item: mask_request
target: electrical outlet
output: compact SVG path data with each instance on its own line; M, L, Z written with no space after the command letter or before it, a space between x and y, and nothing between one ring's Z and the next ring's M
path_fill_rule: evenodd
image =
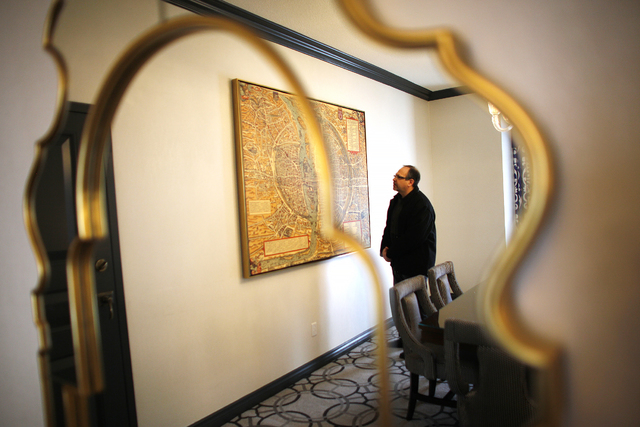
M312 322L311 325L311 336L314 337L317 335L317 322Z

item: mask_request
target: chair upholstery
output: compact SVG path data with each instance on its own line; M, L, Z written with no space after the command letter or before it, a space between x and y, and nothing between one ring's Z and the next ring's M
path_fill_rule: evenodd
M422 333L419 324L422 319L436 312L435 308L431 302L427 292L425 276L416 276L395 284L389 291L393 320L401 338L404 352L405 365L410 373L411 382L410 389L410 400L407 419L412 418L417 400L426 401L455 407L455 402L451 401L452 394L446 399L435 398L435 388L438 379L445 379L444 352L443 345L421 342ZM418 393L419 376L425 377L429 382L429 396Z
M459 423L461 427L472 426L476 427L489 426L513 427L529 425L534 421L535 403L531 396L531 380L533 371L500 348L489 336L486 330L476 323L457 319L450 319L445 322L445 342L446 376L450 389L457 394Z
M453 262L451 261L447 261L431 268L428 272L429 289L431 296L431 300L438 310L443 307L454 299L462 294L462 291L459 286L456 279Z

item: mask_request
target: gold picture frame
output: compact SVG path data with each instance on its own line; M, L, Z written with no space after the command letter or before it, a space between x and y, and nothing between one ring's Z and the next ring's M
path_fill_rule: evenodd
M350 251L345 242L325 237L321 221L332 218L334 226L354 238L364 249L371 246L365 115L363 111L317 100L309 100L320 124L334 179L331 189L333 195L332 216L322 216L315 162L316 154L307 135L306 120L298 107L297 97L293 94L257 84L235 79L233 85L236 138L236 149L239 207L240 212L243 274L245 278L302 264L327 259Z

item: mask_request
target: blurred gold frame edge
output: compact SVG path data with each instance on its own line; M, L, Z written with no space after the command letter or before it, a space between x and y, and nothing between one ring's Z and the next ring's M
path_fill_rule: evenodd
M108 74L89 113L80 144L76 189L78 236L71 245L67 261L69 295L77 384L64 384L63 397L67 426L89 426L88 398L103 390L104 384L92 258L94 244L107 236L108 230L102 169L102 161L106 140L111 123L124 92L135 75L150 58L170 43L183 37L200 31L222 29L235 34L262 53L287 79L300 99L302 112L308 117L311 140L318 150L317 168L324 206L331 206L330 166L318 124L305 91L287 64L266 42L244 27L225 18L215 17L189 17L173 19L157 25L138 38L124 51ZM39 337L39 360L45 421L49 427L55 425L49 356L51 345L49 328L44 311L43 295L50 273L49 263L37 223L35 200L38 174L46 162L48 148L58 135L66 119L68 84L67 69L63 57L51 42L54 29L64 4L64 0L54 0L45 23L44 48L53 58L58 70L58 94L54 119L49 131L37 144L33 165L26 184L23 209L26 228L35 254L38 271L38 282L32 294L34 318ZM343 241L358 255L371 275L377 325L375 334L380 343L377 350L377 367L381 377L381 422L390 426L389 380L386 366L383 362L386 353L385 324L381 286L374 262L357 241L332 226L331 209L322 209L330 220L322 222L327 225L322 231L327 237Z
M54 104L53 118L49 128L41 139L36 142L34 157L30 171L28 175L23 196L23 218L28 238L34 254L38 276L36 287L31 291L32 313L38 336L38 351L37 362L39 369L44 420L47 425L52 426L55 421L54 406L52 398L53 388L49 360L49 353L51 349L51 336L50 327L45 314L44 294L51 274L51 267L37 221L35 201L38 183L46 162L50 146L59 134L66 119L67 113L67 102L68 70L62 55L55 47L52 42L55 27L63 7L63 0L55 0L50 4L45 21L42 42L43 50L50 55L53 60L57 75L58 83ZM66 398L64 402L70 402L70 398Z
M481 315L490 332L509 352L522 361L536 368L540 372L541 416L537 421L542 425L560 425L562 406L562 394L561 350L559 345L534 333L518 316L514 301L513 278L536 239L548 214L554 195L554 169L551 152L544 138L531 118L514 99L492 82L482 76L465 63L459 54L459 44L452 31L442 28L414 30L404 30L387 26L377 18L369 1L365 0L337 0L352 23L368 36L385 45L400 48L436 50L444 68L459 82L497 107L511 122L521 135L525 149L530 154L531 180L531 195L527 211L516 230L509 245L494 261L489 273L479 305Z
M509 117L522 136L525 146L531 157L531 176L532 192L529 208L510 245L496 261L489 275L481 309L490 330L503 345L517 357L543 372L544 405L542 424L558 425L562 406L561 395L560 350L559 346L532 333L517 316L513 300L512 279L539 232L549 209L553 195L553 168L551 155L546 143L530 117L510 96L465 64L457 53L457 43L451 31L441 29L414 31L400 31L384 26L374 19L364 2L357 0L339 0L346 13L364 32L385 44L403 48L434 48L448 71L457 79L493 104ZM77 197L80 241L68 266L82 298L73 303L82 306L76 311L83 316L88 316L92 331L74 332L74 350L85 349L92 359L84 362L89 367L78 381L79 387L68 394L80 399L102 388L102 373L97 326L93 304L95 292L91 270L82 268L82 262L89 264L93 241L103 238L107 234L100 174L103 145L99 137L109 126L120 97L129 83L111 79L101 88L101 93L109 92L109 96L99 97L90 119L95 139L89 139L83 133ZM64 0L54 0L51 4L44 30L43 47L52 57L56 65L59 82L53 122L44 137L37 143L31 171L26 184L23 208L27 233L35 255L38 272L38 283L32 293L34 321L38 330L39 348L38 352L45 419L49 426L54 425L48 355L50 348L49 327L44 313L43 294L50 272L49 264L37 224L34 202L38 175L45 162L49 146L59 132L66 116L68 78L66 66L61 54L50 42ZM134 67L131 78L143 63L168 43L185 35L209 27L204 21L216 21L223 28L222 19L200 17L175 20L159 25L133 44L113 68ZM324 232L345 241L361 255L374 280L378 318L377 336L384 337L384 315L379 280L374 264L357 243L337 230L331 229ZM329 187L328 163L320 164L321 186ZM253 46L262 44L257 37L235 24L227 23L247 36ZM79 415L73 425L85 425L86 410ZM316 137L315 144L323 145L316 123ZM81 402L71 402L68 407L85 407ZM146 49L154 52L140 60ZM296 81L286 67L285 76ZM74 319L74 329L78 329L79 319ZM122 65L125 57L133 62ZM304 92L300 85L297 92L302 96ZM101 103L101 115L95 113ZM143 39L154 47L144 46Z

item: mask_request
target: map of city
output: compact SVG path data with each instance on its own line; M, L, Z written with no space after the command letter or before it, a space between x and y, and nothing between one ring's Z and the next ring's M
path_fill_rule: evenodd
M320 210L315 164L315 154L306 129L306 124L295 97L288 93L234 79L235 111L242 238L244 276L248 277L296 265L329 258L347 252L344 244L324 238L320 233L322 217ZM333 213L334 221L344 231L359 241L364 248L370 247L369 201L364 112L322 102L311 100L322 130L331 165L334 200Z

